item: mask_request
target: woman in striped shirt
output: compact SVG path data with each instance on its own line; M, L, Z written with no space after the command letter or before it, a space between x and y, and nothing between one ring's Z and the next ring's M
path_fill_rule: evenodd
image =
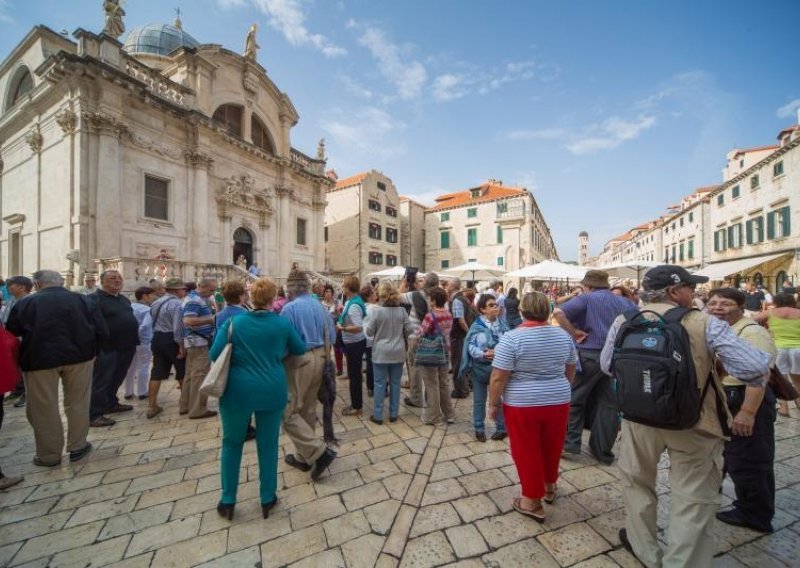
M489 395L490 417L495 420L499 414L501 402L513 458L521 481L522 495L513 502L514 509L543 523L546 516L541 502L554 503L559 462L567 427L571 391L570 384L574 377L577 358L576 349L571 338L562 328L548 325L551 311L549 299L542 293L534 292L523 296L520 308L524 321L520 326L504 335L495 349Z

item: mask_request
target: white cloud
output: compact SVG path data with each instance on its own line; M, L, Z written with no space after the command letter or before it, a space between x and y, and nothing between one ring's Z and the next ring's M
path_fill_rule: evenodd
M249 0L268 17L268 23L282 34L289 43L296 46L310 45L327 57L334 57L343 55L347 53L346 49L336 45L323 35L312 33L306 26L306 17L300 0ZM245 0L217 0L218 4L225 8L245 5Z
M448 73L437 77L434 81L433 86L433 93L434 99L440 102L446 102L458 99L468 94L469 88L465 80L465 76L458 74L452 74Z
M800 98L794 100L779 108L776 113L779 118L798 118L797 114L800 109Z
M624 142L636 138L642 133L656 124L656 117L651 114L642 114L631 121L617 116L611 117L599 124L590 126L582 137L566 145L567 149L576 156L604 150L614 149Z
M422 93L423 87L427 79L427 72L425 66L418 61L405 61L403 50L396 44L392 43L383 31L374 27L369 27L363 31L359 43L368 49L377 62L380 73L390 82L394 85L400 98L408 100L418 98ZM353 28L359 25L355 22L350 21L347 26Z
M379 157L383 158L405 153L405 146L400 142L395 142L397 134L405 129L405 124L394 118L385 111L373 106L369 106L351 111L338 109L331 112L332 117L322 120L320 126L328 135L332 142L327 146L334 157L338 154L350 157Z
M10 15L12 5L10 0L0 0L0 22L5 23L10 23L14 22L13 18Z
M506 136L509 140L520 141L543 140L557 140L562 139L567 136L568 131L562 128L543 128L545 129L533 130L517 130L508 132Z
M342 75L340 79L344 86L347 92L359 98L367 100L371 100L373 96L373 92L358 81L348 75Z

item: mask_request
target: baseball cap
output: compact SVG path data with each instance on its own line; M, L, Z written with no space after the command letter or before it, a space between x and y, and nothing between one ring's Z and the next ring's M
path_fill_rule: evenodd
M645 290L653 291L658 290L681 284L697 284L709 282L709 277L691 274L684 267L673 265L661 265L648 270L642 281L642 285Z

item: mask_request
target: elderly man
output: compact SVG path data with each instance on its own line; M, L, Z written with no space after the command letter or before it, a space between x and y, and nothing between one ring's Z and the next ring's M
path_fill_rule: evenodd
M311 479L316 481L337 456L315 433L317 395L320 389L325 358L326 333L328 343L332 344L335 337L335 330L332 319L321 303L313 298L309 292L309 281L304 271L293 268L286 281L286 290L289 301L282 310L280 316L288 320L306 343L307 352L304 358L309 359L305 365L288 365L289 401L284 415L283 428L295 446L296 453L284 456L286 463L302 471L311 471Z
M38 292L22 299L13 307L6 328L21 339L20 365L23 371L28 399L26 413L28 420L33 428L36 446L35 465L54 468L61 463L64 444L64 434L59 407L59 380L63 390L63 406L68 425L67 446L71 461L81 460L93 446L86 440L89 429L89 410L92 391L92 369L97 347L98 323L102 324L102 320L92 312L92 306L79 296L63 288L63 279L59 273L51 270L41 270L33 273L33 281Z
M180 278L169 278L164 285L165 294L157 299L150 307L150 311L153 328L153 337L151 343L153 362L148 389L148 403L147 418L152 419L164 410L158 404L158 395L162 381L169 379L173 366L179 384L183 382L185 374L185 359L186 353L183 343L184 329L183 325L182 302L186 295L186 286Z
M588 415L594 414L588 447L596 459L606 465L613 463L615 457L612 450L618 432L618 413L609 375L602 371L599 364L600 354L610 325L620 314L637 308L632 302L609 291L608 273L597 270L588 270L581 283L584 293L566 302L554 310L554 315L560 326L571 335L577 344L580 366L573 382L567 435L563 452L576 455L581 453L582 432ZM590 404L594 399L595 403L593 410Z
M728 373L721 373L729 411L733 414L734 433L724 447L724 468L733 480L736 497L731 509L717 513L717 519L731 525L742 526L766 533L773 532L772 520L775 512L775 481L774 468L775 446L774 423L776 419L776 399L771 389L748 385ZM735 288L721 288L710 291L708 305L708 313L728 323L738 337L770 356L773 363L778 349L770 333L751 319L744 316L745 295ZM735 430L746 430L749 432L739 435Z
M84 273L84 285L73 290L81 294L85 295L89 295L93 294L99 290L96 284L97 283L96 276L92 273Z
M199 389L210 368L208 352L215 332L213 312L209 301L218 286L214 278L203 278L197 284L197 289L190 292L184 300L182 313L184 330L183 335L184 346L186 350L186 377L182 385L179 406L179 415L188 414L190 419L200 419L216 416L217 412L207 409L207 396L201 393Z
M153 291L154 300L160 298L166 294L166 290L164 282L157 279L150 279L149 286Z
M402 281L400 286L401 298L401 305L410 306L409 318L411 326L411 330L408 338L407 359L407 365L409 380L410 394L404 398L404 402L407 406L423 408L424 403L423 382L421 369L413 364L419 342L416 336L422 321L429 310L429 303L428 290L439 286L439 277L434 272L430 272L422 279L418 278L416 289L409 290L407 281Z
M115 421L104 414L131 411L133 406L119 403L117 392L122 384L133 359L139 342L139 324L133 312L130 300L122 294L123 280L121 273L116 270L107 270L100 275L100 289L89 297L89 301L96 306L105 323L108 334L101 342L93 372L92 395L90 410L90 427L104 427L113 425Z
M647 567L709 567L716 549L713 526L722 478L721 468L725 430L729 429L730 417L721 395L721 384L713 369L715 356L728 372L744 383L763 389L768 375L770 357L737 336L725 321L692 309L679 320L688 335L692 360L699 388L707 391L702 400L699 419L693 426L682 430L659 428L630 420L623 416L619 465L625 509L625 528L619 531L620 542ZM675 306L690 309L696 284L707 282L707 277L692 275L680 266L662 265L648 270L642 281L644 309L663 315ZM657 506L656 479L660 458L666 449L670 459L671 510L665 552L660 546L657 535ZM601 353L600 366L605 373L611 373L616 339L625 317L621 316L613 322ZM745 424L733 423L734 432L749 436L753 430Z

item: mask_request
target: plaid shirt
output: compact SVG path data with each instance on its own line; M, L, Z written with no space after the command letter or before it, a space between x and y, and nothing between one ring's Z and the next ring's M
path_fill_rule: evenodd
M417 333L417 337L432 333L437 326L439 331L444 336L448 351L450 348L450 336L453 324L453 317L447 308L435 308L436 323L434 324L433 317L430 311L426 315L423 320Z

